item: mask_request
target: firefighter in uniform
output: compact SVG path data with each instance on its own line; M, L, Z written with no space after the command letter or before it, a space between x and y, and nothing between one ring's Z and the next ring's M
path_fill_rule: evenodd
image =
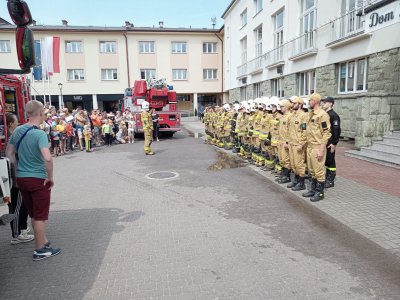
M330 119L331 131L332 135L327 144L327 152L325 164L326 168L326 175L325 188L334 187L334 182L336 174L335 150L339 140L341 134L340 119L339 115L333 110L334 100L332 97L326 97L323 101L323 108L328 114Z
M306 148L307 140L305 132L308 120L308 114L303 111L304 99L297 97L295 97L292 102L293 103L292 112L292 116L289 125L289 150L291 166L292 170L295 175L294 180L287 187L295 191L305 190L306 159Z
M223 106L224 112L222 116L223 122L222 120L223 125L223 129L224 147L225 150L230 150L233 148L233 144L231 139L232 131L232 120L234 112L231 108L230 104L224 104Z
M154 155L155 153L151 150L151 146L153 138L153 125L152 116L150 112L149 111L149 102L143 100L142 105L141 120L142 120L144 135L145 140L144 143L144 151L146 155Z
M278 110L279 103L279 99L278 98L274 96L275 97L271 97L270 102L271 109L270 130L270 139L271 143L270 154L270 158L274 161L274 165L273 166L278 175L281 171L281 167L279 163L278 153L279 145L279 125L281 117L282 116Z
M254 121L253 146L253 151L252 158L255 163L257 166L261 166L262 157L261 154L261 142L260 137L261 125L261 121L264 113L263 110L262 99L258 98L255 101L256 112L255 113Z
M303 193L303 197L311 197L310 201L314 202L319 201L324 199L325 173L326 146L331 136L329 115L320 107L321 97L319 94L315 93L310 96L309 103L309 107L312 111L310 113L308 122L306 126L307 148L307 164L312 177L311 187L310 191Z
M237 130L237 121L240 107L239 103L235 102L233 105L233 113L230 120L231 122L231 142L232 140L233 153L238 153L239 151L238 131Z
M281 184L290 182L290 176L291 168L289 152L289 124L292 113L291 114L292 103L288 100L282 100L279 104L282 112L282 116L280 120L279 131L279 139L280 143L279 148L279 161L282 168L281 171L281 176L276 181Z

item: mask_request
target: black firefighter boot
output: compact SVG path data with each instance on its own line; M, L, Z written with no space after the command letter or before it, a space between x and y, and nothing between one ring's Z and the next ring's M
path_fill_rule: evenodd
M289 183L291 181L290 178L290 170L286 168L282 168L282 175L278 181L279 184Z
M303 197L310 197L315 196L313 195L317 192L316 191L317 180L313 178L311 184L311 189L308 191L302 194Z
M324 199L324 190L325 182L317 182L316 187L316 191L314 195L314 196L311 197L310 201L312 202L316 202Z
M334 180L336 176L336 172L334 171L328 170L327 168L326 173L326 175L325 188L329 188L334 187Z
M298 182L292 189L292 191L297 191L304 190L306 189L305 184L305 177L299 177Z
M287 185L287 188L293 188L298 184L300 176L299 178L299 175L295 174L294 179L291 183Z
M286 168L282 167L281 170L281 171L279 175L275 175L278 177L274 179L276 180L275 181L279 183L279 182L284 175L285 173Z

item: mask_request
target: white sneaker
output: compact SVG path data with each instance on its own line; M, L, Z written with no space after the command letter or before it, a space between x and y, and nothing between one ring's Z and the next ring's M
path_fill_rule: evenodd
M22 233L27 234L31 231L31 230L29 226L24 230L21 230L21 234L24 234Z
M34 238L34 236L32 235L26 234L28 233L24 233L20 232L22 233L16 238L14 238L11 240L11 244L16 244L28 242L33 240Z

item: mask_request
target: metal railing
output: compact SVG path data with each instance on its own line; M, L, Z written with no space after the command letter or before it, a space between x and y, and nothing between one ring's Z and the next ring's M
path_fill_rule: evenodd
M248 69L249 73L258 72L256 71L263 70L261 69L265 66L264 61L264 57L265 56L261 55L252 60L248 62Z
M314 30L307 32L300 36L294 39L288 43L289 55L290 57L294 57L311 50L316 49L316 31L314 28Z
M356 34L364 31L365 17L357 15L358 11L354 10L331 22L332 30L332 39L331 37L332 42L338 40L347 38Z
M271 50L269 51L265 54L263 56L265 62L265 66L270 66L278 63L282 61L284 61L284 57L286 53L286 45L283 45L279 47Z
M237 77L240 77L248 74L248 64L247 62L237 67Z

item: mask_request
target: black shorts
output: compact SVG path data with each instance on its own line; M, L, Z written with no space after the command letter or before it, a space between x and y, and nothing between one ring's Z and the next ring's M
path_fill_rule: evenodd
M53 140L54 147L59 147L60 143L60 140Z

